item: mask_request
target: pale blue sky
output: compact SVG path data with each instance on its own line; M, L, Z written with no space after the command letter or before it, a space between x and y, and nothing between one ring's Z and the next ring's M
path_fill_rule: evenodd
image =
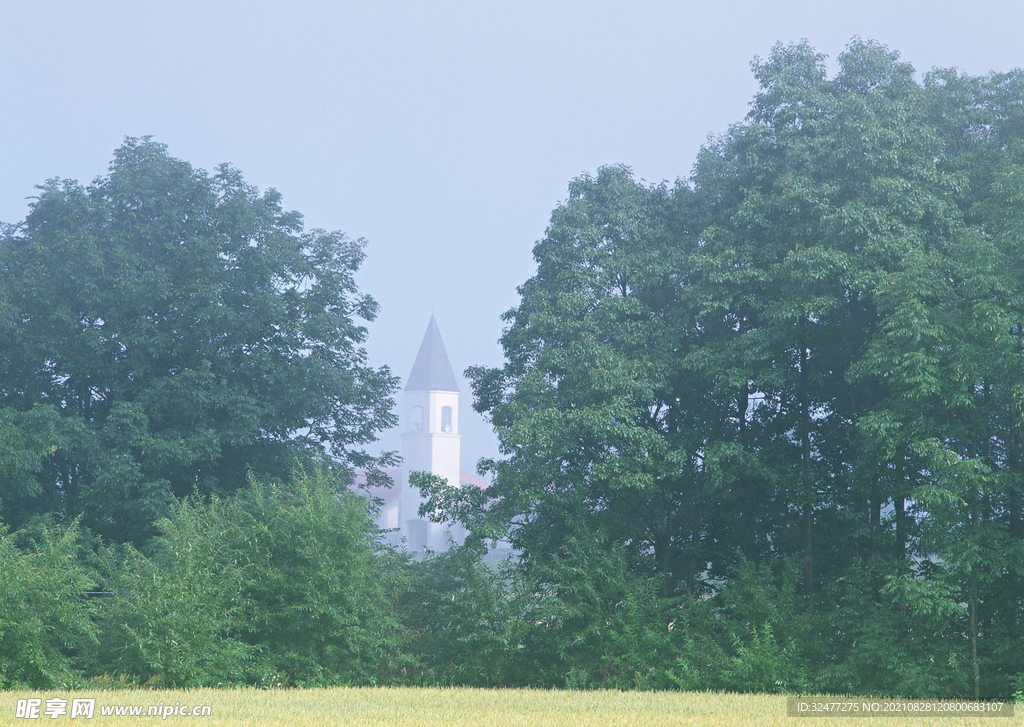
M34 186L53 176L88 181L103 172L124 136L152 135L175 155L205 169L230 161L260 188L277 187L287 208L303 212L308 227L335 229L369 240L368 259L358 280L383 306L368 343L371 359L407 377L431 312L435 313L456 373L473 364L500 365L501 313L517 303L515 288L533 273L531 251L571 178L607 163L624 163L649 182L686 177L703 140L742 119L756 87L748 63L778 42L808 41L833 59L855 34L885 43L921 71L953 65L975 75L1024 65L1024 4L1019 0L930 1L650 2L433 2L405 0L374 2L106 1L4 0L0 4L0 222L22 220ZM469 386L462 377L463 470L473 471L477 457L497 453L494 438L469 406ZM383 443L397 449L398 436L390 433Z

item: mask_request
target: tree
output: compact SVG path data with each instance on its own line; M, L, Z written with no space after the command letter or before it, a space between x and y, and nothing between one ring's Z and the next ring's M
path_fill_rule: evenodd
M888 466L877 443L862 434L860 424L874 412L887 387L878 369L865 359L880 322L877 291L882 280L908 267L917 252L955 235L960 219L950 194L954 186L934 165L942 145L929 120L924 90L914 81L912 68L883 46L855 39L838 59L839 72L828 80L823 57L805 43L775 47L770 57L752 64L761 86L747 120L702 153L692 180L699 199L709 210L700 255L694 258L692 298L712 300L723 287L729 292L717 306L704 306L699 325L711 333L693 361L709 372L736 370L736 416L728 431L746 457L746 466L733 469L729 505L720 509L723 518L743 522L771 552L803 556L806 607L814 609L817 583L834 581L820 566L836 575L861 554L874 563L882 554L884 507L893 502L899 514L907 490Z
M838 58L839 71L829 79L824 58L806 43L778 47L752 65L761 86L746 120L703 149L689 183L649 188L634 182L627 169L607 167L576 180L535 250L537 273L520 288L521 304L505 316L505 366L470 370L478 410L492 417L504 459L483 463L495 480L485 493L431 492L430 504L492 538L502 523L534 572L563 557L570 541L615 542L636 572L661 575L661 594L720 590L743 560L800 559L804 609L819 638L796 659L843 685L851 672L824 652L842 653L866 685L874 672L885 688L934 693L940 685L968 683L932 663L968 665L975 694L982 693L981 671L1021 671L1008 649L998 658L985 632L1018 633L1020 562L1021 360L1020 228L1021 83L1018 72L974 79L939 70L919 84L911 66L880 44L855 38ZM907 614L930 609L939 635L923 647ZM868 639L848 614L865 609L894 642ZM896 679L892 667L911 658L914 678ZM955 632L969 634L967 649L950 657ZM774 637L764 631L753 639L770 657ZM936 593L955 593L958 602L933 608ZM990 693L1006 694L1008 677Z
M402 652L408 637L394 606L402 585L402 557L383 546L367 499L344 488L344 482L319 470L309 473L298 471L285 483L269 484L252 477L247 487L224 500L214 497L207 502L194 495L176 504L167 518L160 520L148 559L130 545L108 547L101 553L106 589L114 594L99 605L99 643L87 653L87 671L180 688L232 684L311 686L373 684L396 679L396 671L409 663Z
M332 458L340 468L384 466L391 457L373 458L360 448L393 423L391 395L398 384L386 367L370 369L361 345L367 332L355 319L373 320L378 304L355 287L354 275L364 256L365 242L317 229L303 234L300 214L282 211L278 192L259 193L232 167L222 164L212 176L168 155L165 146L147 139L129 139L116 151L108 173L85 188L74 181L48 180L24 221L0 235L0 428L8 434L0 442L3 517L16 528L33 516L49 515L62 521L84 513L84 525L112 539L143 541L172 499L197 490L203 494L231 492L244 484L247 470L283 480L297 460Z
M96 630L86 592L94 586L93 578L77 560L80 534L77 523L63 529L43 528L35 543L24 549L17 547L18 534L11 534L5 525L0 524L0 661L0 688L66 689L78 680L70 656L76 649L96 642Z
M1024 79L1019 71L976 79L940 68L925 79L933 123L943 140L936 166L957 178L953 198L967 223L958 233L918 251L907 266L879 285L876 298L885 318L867 358L888 383L887 394L878 404L873 436L892 452L894 438L909 444L917 454L909 493L921 513L919 552L938 558L940 565L931 580L943 579L960 587L949 595L954 604L966 603L964 630L968 636L967 662L974 696L1008 693L1010 677L1024 668L1018 654L1000 643L1019 638L1024 550L1020 498L1021 466L1021 393L1024 389L1021 252L1020 165L1024 157L1024 125L1020 109Z
M669 595L689 566L690 523L684 513L702 498L704 425L716 410L701 397L706 389L679 379L676 361L686 344L686 312L676 303L681 282L678 261L682 251L669 231L676 223L670 190L636 183L627 167L603 167L594 178L587 174L571 183L569 199L555 211L545 237L534 248L538 272L519 289L523 302L503 317L510 324L501 340L508 363L501 369L470 368L477 410L488 415L495 428L505 460L483 463L495 479L485 493L492 501L478 510L486 521L511 529L510 541L530 559L544 560L571 539L591 533L624 544L631 561L649 572L662 574L663 595ZM481 522L463 516L468 525L482 528Z

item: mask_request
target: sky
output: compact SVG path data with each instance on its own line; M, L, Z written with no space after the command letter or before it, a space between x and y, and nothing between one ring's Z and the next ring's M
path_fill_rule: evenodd
M259 189L277 188L286 207L303 213L307 229L339 230L367 241L367 258L356 280L382 307L366 343L370 361L406 379L432 312L436 317L461 388L462 470L474 473L477 459L499 454L489 424L471 410L471 388L461 374L470 365L501 366L502 313L518 304L517 288L535 272L532 250L573 178L608 164L625 164L648 183L687 177L703 142L743 119L757 87L749 63L770 53L773 44L807 40L833 62L854 35L884 43L923 73L934 67L953 67L977 75L1024 66L1024 3L1019 0L813 0L692 2L523 0L503 3L463 0L290 1L0 0L0 222L23 220L35 186L54 176L86 183L103 174L124 137L151 135L175 156L206 170L228 161ZM398 429L382 434L380 447L399 449Z

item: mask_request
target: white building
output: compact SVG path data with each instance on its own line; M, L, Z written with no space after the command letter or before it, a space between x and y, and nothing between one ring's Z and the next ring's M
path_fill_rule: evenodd
M400 423L403 428L402 441L403 468L386 470L394 483L391 489L370 488L370 493L384 501L378 524L382 529L395 530L389 536L397 545L404 539L406 549L421 553L425 547L436 552L446 551L452 542L461 543L465 536L465 529L459 524L437 524L420 517L418 511L423 499L418 489L410 486L407 475L413 471L426 470L460 486L488 487L485 482L460 470L459 389L435 319L432 315L404 390L404 405ZM366 481L360 474L356 481Z

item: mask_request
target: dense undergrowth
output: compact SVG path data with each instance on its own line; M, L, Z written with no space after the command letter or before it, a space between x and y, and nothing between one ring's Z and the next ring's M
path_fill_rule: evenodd
M372 504L323 473L298 472L286 486L257 482L227 500L189 498L177 504L146 552L96 541L78 526L6 532L0 540L0 681L2 688L255 686L412 685L712 690L777 693L810 691L933 697L967 696L969 688L965 637L955 614L941 608L941 594L907 603L906 590L920 586L869 567L835 590L835 609L811 615L800 608L798 565L739 563L732 578L703 594L662 597L659 579L632 573L620 547L578 532L551 562L485 565L483 548L469 544L419 562L385 546L373 525ZM1023 686L1012 674L991 686L990 696L1006 697Z

